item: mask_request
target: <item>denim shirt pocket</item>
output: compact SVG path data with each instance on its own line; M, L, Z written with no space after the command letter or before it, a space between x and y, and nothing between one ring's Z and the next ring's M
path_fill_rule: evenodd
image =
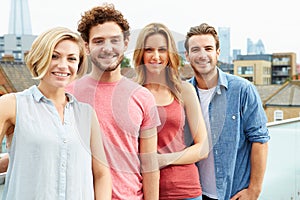
M240 117L240 113L238 112L233 113L229 112L226 115L225 123L223 129L222 133L224 141L225 142L235 142L239 141L240 137L240 125L241 127L240 121L241 123Z

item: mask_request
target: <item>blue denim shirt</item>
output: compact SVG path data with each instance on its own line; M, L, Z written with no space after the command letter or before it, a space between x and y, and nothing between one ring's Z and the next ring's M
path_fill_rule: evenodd
M225 73L222 70L218 69L218 84L209 106L209 116L211 131L210 139L211 139L213 146L213 150L217 190L218 198L221 200L228 200L239 191L248 187L250 179L250 157L252 142L266 143L270 138L268 130L266 126L267 120L260 97L254 85L245 79ZM194 85L197 92L198 93L196 80L194 76L188 81ZM204 173L200 173L200 177L205 175ZM203 160L199 162L206 162Z

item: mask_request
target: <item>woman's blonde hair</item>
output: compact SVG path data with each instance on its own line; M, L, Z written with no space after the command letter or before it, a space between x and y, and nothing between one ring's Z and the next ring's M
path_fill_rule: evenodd
M85 74L87 70L87 58L86 56L84 42L80 36L80 35L64 27L56 27L46 31L37 37L34 41L29 52L25 58L26 64L30 71L34 79L40 79L44 77L48 70L52 57L55 46L60 42L64 40L69 40L73 41L78 44L79 50L79 63L77 73L77 78L78 78Z
M146 69L143 60L143 56L145 49L145 43L148 37L157 34L161 34L166 38L167 42L167 49L169 57L169 61L166 70L166 75L167 85L170 89L171 93L173 94L176 99L182 102L181 93L181 80L178 68L180 63L180 57L177 51L175 41L170 31L164 24L158 23L150 23L141 30L137 39L133 57L133 62L136 72L136 76L137 74L136 80L139 84L144 85L146 80Z

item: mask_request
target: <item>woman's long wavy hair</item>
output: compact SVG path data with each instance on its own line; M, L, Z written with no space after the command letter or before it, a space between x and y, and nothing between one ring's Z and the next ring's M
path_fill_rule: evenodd
M169 87L172 94L179 102L182 102L181 91L181 80L178 68L180 63L180 57L177 50L176 46L175 41L169 29L164 25L160 23L150 23L141 30L137 39L133 57L133 62L136 72L136 80L140 85L144 85L146 80L146 68L143 60L143 56L145 49L145 42L149 36L156 34L161 34L166 38L167 42L167 48L169 59L168 65L166 68L166 74L167 86Z

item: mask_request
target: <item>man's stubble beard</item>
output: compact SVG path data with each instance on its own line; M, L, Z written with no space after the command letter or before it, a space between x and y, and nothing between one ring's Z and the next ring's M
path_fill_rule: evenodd
M121 63L124 57L124 54L122 54L119 58L108 67L103 67L103 65L95 59L91 57L91 62L100 70L104 72L109 72L113 71L117 69Z

